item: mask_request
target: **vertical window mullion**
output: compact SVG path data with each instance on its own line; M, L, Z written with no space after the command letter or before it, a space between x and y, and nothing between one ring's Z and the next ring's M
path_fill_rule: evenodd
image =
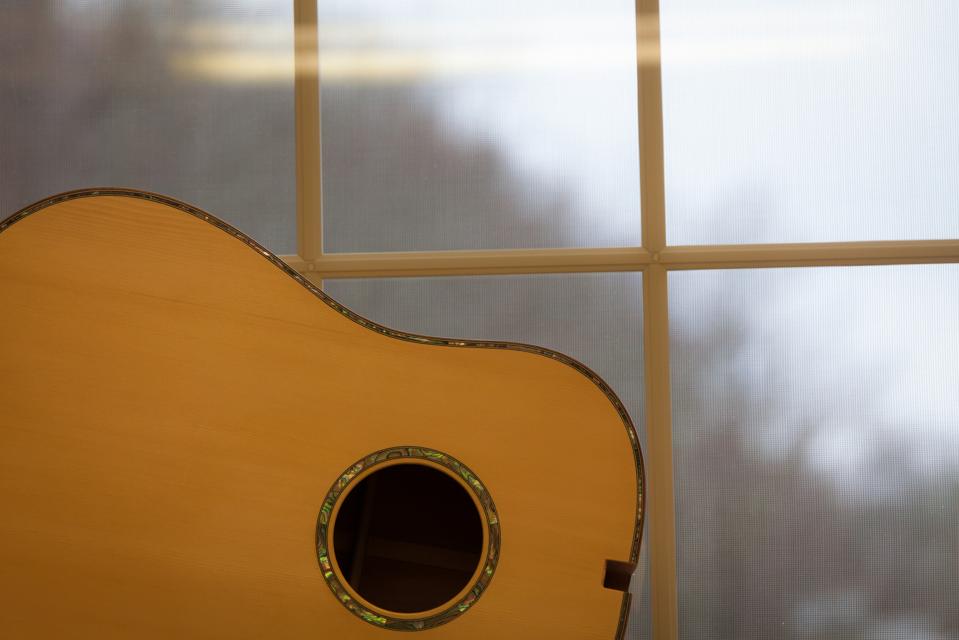
M649 492L647 497L648 513L647 543L650 548L650 595L653 639L658 640L678 640L677 576L669 355L668 275L658 256L666 246L666 228L659 8L659 0L636 0L638 116L639 122L641 208L643 247L651 254L652 262L644 273L643 285L645 386L647 447L646 458Z
M653 640L677 640L678 634L677 577L674 492L669 355L668 272L659 264L648 267L643 276L644 342L646 425L647 443L645 457L648 492L646 502L648 509L646 542L650 550L650 596Z
M638 115L642 232L642 246L655 256L666 247L665 193L661 69L659 23L659 0L636 0L637 26L637 61Z
M322 183L320 141L320 101L317 11L317 0L294 0L295 139L296 143L296 191L297 253L302 260L309 263L322 255Z

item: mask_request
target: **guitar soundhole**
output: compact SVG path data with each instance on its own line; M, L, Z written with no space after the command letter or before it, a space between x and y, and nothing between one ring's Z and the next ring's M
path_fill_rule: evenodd
M345 497L333 524L333 549L340 572L356 593L373 605L385 610L401 613L424 612L446 604L464 589L474 575L483 553L483 526L477 506L463 485L444 472L423 464L397 464L375 471L361 480Z

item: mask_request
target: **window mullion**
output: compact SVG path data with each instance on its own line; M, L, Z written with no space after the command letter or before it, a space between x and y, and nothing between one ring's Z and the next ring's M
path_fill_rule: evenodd
M714 269L875 265L959 262L959 240L905 240L901 241L871 241L816 243L670 246L663 250L659 261L669 269Z
M345 253L328 253L312 261L305 261L293 256L284 257L288 264L299 272L315 277L338 278L462 276L517 274L642 271L650 261L649 254L643 248L627 248L514 249L506 250Z
M636 0L638 115L642 232L642 245L652 254L658 254L666 245L665 194L662 98L659 26L659 0Z
M294 63L296 179L297 252L302 261L310 262L322 255L322 186L320 139L320 104L317 5L316 0L294 0Z
M648 515L647 542L649 546L652 631L653 640L678 640L678 610L670 382L669 357L668 274L659 262L660 254L666 247L665 195L659 6L658 0L636 0L638 119L640 166L641 207L643 247L649 252L652 262L644 272L643 285L645 385L647 447L646 458L649 492L647 497Z
M648 492L646 503L648 508L647 543L650 549L650 594L653 640L676 640L678 636L678 611L674 489L669 352L668 271L661 265L656 264L647 268L643 275L644 355L646 422L646 445L645 458Z

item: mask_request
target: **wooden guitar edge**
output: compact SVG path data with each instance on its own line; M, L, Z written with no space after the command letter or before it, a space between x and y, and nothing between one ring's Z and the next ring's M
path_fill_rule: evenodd
M415 334L390 328L357 314L332 298L277 256L241 231L210 213L171 197L143 190L115 187L103 187L72 190L48 197L23 208L0 222L0 234L21 220L50 206L80 198L103 196L126 197L144 200L168 206L209 223L246 245L282 271L339 314L369 330L391 338L431 346L496 349L520 351L545 357L571 367L596 385L611 403L622 421L634 457L637 495L635 522L629 561L634 564L638 562L645 517L645 493L646 483L643 459L635 426L618 395L598 374L581 362L563 353L543 347L518 342L479 340L464 340ZM625 637L632 596L627 590L623 594L615 640L621 640Z

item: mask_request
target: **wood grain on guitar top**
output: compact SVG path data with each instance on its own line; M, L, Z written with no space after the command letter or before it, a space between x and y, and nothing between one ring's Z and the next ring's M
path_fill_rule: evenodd
M447 452L473 469L495 498L502 532L501 557L490 586L470 611L447 624L420 633L433 638L613 639L625 594L603 587L605 560L635 560L643 481L630 426L603 388L571 366L543 355L505 348L445 348L384 335L349 319L240 238L167 203L131 195L83 195L50 203L0 232L0 536L0 636L12 638L385 638L389 633L351 615L333 596L318 567L313 541L320 503L343 468L370 452L411 443Z

